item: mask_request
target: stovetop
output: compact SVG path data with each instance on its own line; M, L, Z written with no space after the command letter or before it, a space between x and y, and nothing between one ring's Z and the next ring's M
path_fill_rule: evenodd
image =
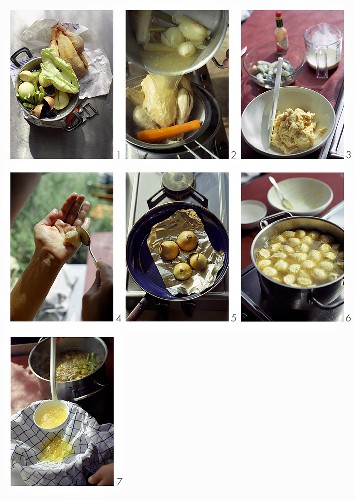
M277 303L273 303L269 298L265 296L260 286L257 270L253 264L252 264L242 270L241 283L241 301L242 321L343 321L344 317L344 305L336 307L332 310L323 310L315 307L308 311L304 311L287 309L282 309ZM322 217L344 228L344 204L343 201ZM341 296L341 293L336 300L338 301Z
M180 302L152 301L141 316L141 320L194 320L198 321L207 320L228 320L228 270L221 283L207 293L192 301ZM147 200L161 189L163 173L151 173L141 172L127 174L126 181L126 212L127 216L126 223L127 235L136 222L149 210ZM218 217L228 232L229 216L228 205L229 195L228 173L199 172L194 174L195 178L195 184L194 189L208 199L208 210ZM129 313L145 295L145 291L134 281L127 269L126 290L126 300L127 310ZM195 205L199 205L194 196L188 195L182 200ZM168 195L156 204L161 205L175 200Z

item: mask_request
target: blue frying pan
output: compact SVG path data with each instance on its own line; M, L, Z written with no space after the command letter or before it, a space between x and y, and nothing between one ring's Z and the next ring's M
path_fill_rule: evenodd
M135 282L146 292L145 296L127 317L128 321L137 319L145 307L148 301L153 297L169 301L186 301L194 299L206 293L221 282L228 268L228 256L229 252L228 235L223 225L217 217L204 207L184 202L172 202L166 204L160 205L150 210L136 222L128 236L127 242L126 255L127 266L130 273ZM201 293L194 293L190 295L173 295L167 290L149 250L147 243L147 239L153 225L167 218L177 211L182 209L193 209L201 219L213 247L217 251L223 250L225 254L224 264L218 273L213 286L205 290Z

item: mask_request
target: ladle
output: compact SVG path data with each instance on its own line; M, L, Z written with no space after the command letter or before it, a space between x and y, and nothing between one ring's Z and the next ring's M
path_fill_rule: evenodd
M269 132L269 143L271 143L271 139L273 131L274 121L276 114L277 107L279 95L279 91L281 83L282 70L283 58L279 56L278 61L277 68L274 87L273 94L273 99L271 111L270 113L268 126Z
M42 431L49 432L56 432L63 428L67 421L69 414L69 409L65 402L58 400L57 396L56 385L56 338L51 336L50 341L50 385L51 389L52 399L44 402L39 405L36 410L33 417L35 423ZM40 419L47 413L50 413L53 408L62 408L66 413L66 417L60 424L56 426L51 428L45 427L39 424Z
M273 177L269 176L269 179L277 191L281 199L281 202L285 209L292 210L293 207L290 201L285 198L278 185L276 181Z
M96 268L97 266L97 260L94 255L91 248L91 239L89 234L85 229L80 226L77 226L76 229L80 237L81 241L84 245L89 247L89 250L94 260L95 264Z

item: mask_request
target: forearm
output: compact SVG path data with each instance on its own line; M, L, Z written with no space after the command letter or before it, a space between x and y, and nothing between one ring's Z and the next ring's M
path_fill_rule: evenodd
M33 320L36 314L47 295L51 287L63 264L57 261L52 255L36 250L27 267L15 285L11 292L10 299L11 310L10 317L11 321L29 321Z

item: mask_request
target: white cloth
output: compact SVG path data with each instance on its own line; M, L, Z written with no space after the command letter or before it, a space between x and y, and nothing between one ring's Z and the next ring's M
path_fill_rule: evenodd
M38 312L35 318L35 321L60 321L64 320L70 304L70 300L73 292L73 289L78 279L77 275L70 265L65 264L58 275L51 288L44 302Z
M78 405L68 402L69 410L69 418L64 429L58 432L73 448L73 452L61 462L49 462L39 461L42 450L48 441L48 437L54 438L55 434L44 433L34 424L33 415L37 407L42 401L37 401L15 414L11 419L11 463L12 469L20 473L22 479L28 486L43 486L47 485L58 486L79 486L88 485L87 480L101 465L113 462L114 452L114 424L105 424L101 425Z

